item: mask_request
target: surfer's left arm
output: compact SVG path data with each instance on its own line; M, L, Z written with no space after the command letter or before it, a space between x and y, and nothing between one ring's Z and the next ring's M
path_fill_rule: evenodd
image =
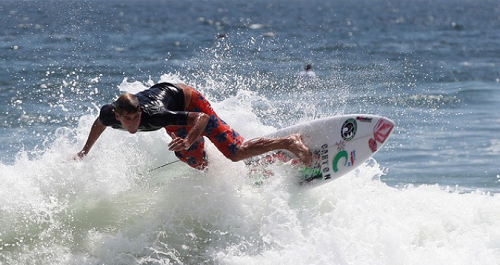
M188 149L194 142L200 138L207 125L210 118L207 114L200 112L189 112L187 120L187 126L192 126L191 130L187 134L186 138L182 138L178 137L173 134L171 136L172 140L169 144L169 150L174 151L179 151Z

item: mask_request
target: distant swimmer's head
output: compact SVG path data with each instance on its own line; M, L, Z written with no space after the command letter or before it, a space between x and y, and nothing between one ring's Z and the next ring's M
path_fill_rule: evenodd
M115 109L115 118L121 123L123 127L131 133L136 133L140 124L142 111L141 110L138 98L134 95L129 93L125 93L119 97L116 101L114 105Z
M305 67L306 72L307 70L311 70L312 69L312 65L311 64L307 64Z

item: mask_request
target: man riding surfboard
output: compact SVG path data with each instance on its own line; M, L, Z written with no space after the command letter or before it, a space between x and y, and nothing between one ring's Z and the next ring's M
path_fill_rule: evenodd
M280 149L287 150L294 154L304 164L308 166L311 162L311 154L308 147L303 143L299 133L280 138L255 138L247 141L238 133L218 117L207 100L201 94L193 88L184 84L158 83L148 89L135 94L126 93L120 96L115 102L103 106L98 117L93 124L87 140L82 150L76 154L80 159L87 155L94 144L107 127L125 130L133 134L139 131L153 131L164 128L173 139L168 145L169 150L174 151L178 158L192 167L200 170L205 169L208 164L206 153L204 147L204 136L211 140L220 152L233 162L239 161L271 151Z

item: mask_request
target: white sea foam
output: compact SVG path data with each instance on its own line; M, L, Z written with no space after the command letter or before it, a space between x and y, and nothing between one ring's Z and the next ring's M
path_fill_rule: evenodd
M39 157L31 158L21 151L13 165L0 165L0 202L1 207L0 262L7 264L20 264L35 260L47 264L196 264L204 262L220 264L497 264L500 259L500 196L475 192L463 193L435 185L409 186L402 188L391 187L378 180L385 170L373 159L350 174L318 188L305 190L297 186L293 178L293 169L283 166L273 167L274 175L258 186L248 177L245 164L228 162L210 143L208 149L211 164L207 172L196 171L181 163L177 163L147 172L151 169L176 159L166 148L169 139L163 131L132 135L110 129L104 133L88 157L82 162L71 161L71 157L83 144L95 116L88 115L81 118L77 129L63 128L57 131L58 137ZM274 128L263 125L251 110L253 100L266 101L254 93L242 91L234 96L213 104L217 112L243 134L253 136L262 131L271 132ZM138 89L144 85L137 83L127 84L119 88Z

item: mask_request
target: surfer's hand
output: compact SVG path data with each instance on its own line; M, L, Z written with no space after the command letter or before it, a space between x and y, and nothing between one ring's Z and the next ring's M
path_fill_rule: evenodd
M178 151L187 150L190 146L190 145L187 140L176 136L175 134L171 133L172 140L168 145L169 150L172 151Z
M73 155L73 160L77 161L81 161L86 154L86 152L82 150L83 151L78 152L74 157Z

